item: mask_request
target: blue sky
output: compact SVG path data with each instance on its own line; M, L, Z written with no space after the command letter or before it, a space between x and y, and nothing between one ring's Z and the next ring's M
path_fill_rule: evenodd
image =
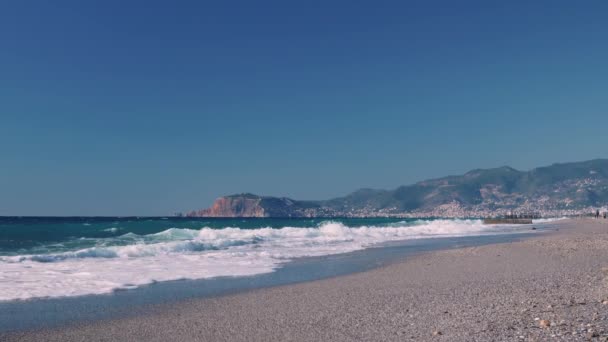
M557 162L608 157L608 27L606 23L607 1L365 1L174 1L9 1L0 4L0 215L161 215L208 206L218 195L245 192L309 199L323 199L342 195L361 187L390 188L424 179L502 165L525 169Z

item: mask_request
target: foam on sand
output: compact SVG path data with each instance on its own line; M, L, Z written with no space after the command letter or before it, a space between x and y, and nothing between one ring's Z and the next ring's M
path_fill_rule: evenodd
M519 227L483 225L480 220L421 220L377 227L373 226L350 227L338 222L327 221L314 228L299 228L295 227L250 229L231 228L217 229L206 228L198 229L172 228L155 234L143 235L128 233L119 237L98 239L95 247L58 253L6 256L0 258L0 300L8 300L108 293L118 289L127 289L155 282L183 279L199 279L223 276L246 276L271 272L293 258L328 255L355 251L386 242L411 239L509 233L523 229Z

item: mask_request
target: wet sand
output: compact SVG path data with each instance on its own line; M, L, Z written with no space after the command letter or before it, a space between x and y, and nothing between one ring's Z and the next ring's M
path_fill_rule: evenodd
M0 341L402 341L487 341L606 340L608 336L608 300L608 272L608 220L568 220L552 226L558 231L517 242L426 253L374 270L311 282L256 290L228 296L205 298L160 305L140 315L126 318L104 320L51 329L0 334Z

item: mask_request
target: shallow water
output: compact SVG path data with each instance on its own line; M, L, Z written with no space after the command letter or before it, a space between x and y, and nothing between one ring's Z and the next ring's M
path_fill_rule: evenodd
M521 234L525 231L520 226L520 233L492 235L417 239L413 240L395 241L371 248L347 253L296 259L273 272L243 277L221 277L197 280L161 282L127 291L115 291L110 294L0 302L0 331L5 331L49 327L81 321L133 315L143 312L156 304L173 303L194 298L228 294L257 288L289 284L332 277L366 270L385 265L413 254L433 250L454 248L517 240L530 234ZM538 230L532 231L527 227L525 232L535 234L544 230L550 224L542 224Z
M0 218L0 302L19 299L68 297L109 293L119 290L132 289L154 283L188 279L209 279L219 277L251 276L274 272L296 258L318 257L359 251L380 244L397 241L438 238L510 234L529 230L529 227L514 225L484 225L477 219L454 220L436 219L251 219L126 218Z

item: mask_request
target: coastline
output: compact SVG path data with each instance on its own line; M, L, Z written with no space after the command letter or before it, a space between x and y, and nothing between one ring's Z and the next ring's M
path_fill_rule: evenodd
M155 305L170 303L178 306L177 302L194 298L201 298L221 296L264 288L280 286L335 277L369 270L403 260L421 253L433 251L508 242L535 235L549 233L545 225L538 225L539 229L516 233L418 239L405 240L382 244L353 252L295 259L288 262L273 272L243 277L220 277L205 279L159 282L133 289L114 291L113 293L53 298L35 298L26 300L0 301L0 333L11 331L50 328L98 320L122 318L137 315Z
M197 298L154 306L151 310L129 317L84 322L62 327L0 334L0 341L138 340L157 341L175 340L276 341L293 340L436 340L454 341L489 340L543 340L553 336L569 340L603 337L608 329L606 307L601 302L607 298L608 250L608 221L570 220L553 224L560 232L527 237L519 241L473 247L427 252L369 270L315 281L260 289L217 297ZM541 328L535 318L551 321L549 328Z

